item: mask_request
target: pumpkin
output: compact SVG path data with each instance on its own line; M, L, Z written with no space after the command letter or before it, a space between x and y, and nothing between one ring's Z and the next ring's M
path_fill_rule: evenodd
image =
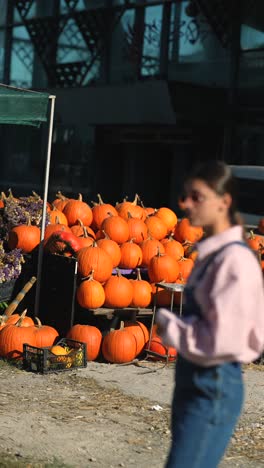
M77 253L78 267L78 271L81 277L87 277L93 269L93 277L94 279L100 282L104 282L112 275L113 265L112 260L109 254L105 250L100 247L94 242L92 246L86 247L81 248Z
M153 238L159 240L164 239L167 234L168 230L166 225L163 220L156 215L151 215L153 216L148 216L145 221L148 231L148 235Z
M247 238L247 243L252 250L261 252L263 250L264 246L264 238L263 240L262 236L256 235L252 230L249 232L249 236Z
M164 281L169 283L173 283L177 280L179 273L179 266L178 262L174 258L169 255L160 253L158 250L158 254L153 257L150 261L148 271L149 277L151 282L159 282Z
M102 234L105 236L97 240L97 245L106 251L110 256L112 260L113 265L113 269L114 268L118 266L121 258L121 252L120 247L117 242L114 241L110 239L108 235L103 231Z
M104 286L105 296L105 302L104 306L114 308L123 308L127 307L131 304L133 297L133 287L128 279L121 275L119 269L116 276L112 275L106 282Z
M92 210L88 204L82 200L82 196L80 193L79 196L77 200L69 200L67 204L65 206L63 210L63 212L66 216L68 221L69 226L71 226L77 223L80 218L84 225L90 226L92 222L93 218Z
M50 224L59 223L62 225L67 225L68 227L68 221L66 216L63 212L59 210L54 206L53 206L52 210L48 213Z
M142 322L138 321L135 322L131 321L125 321L124 323L124 327L128 329L134 336L136 340L136 356L138 356L143 350L145 346L149 339L149 332L147 328Z
M53 200L52 205L53 206L55 206L58 210L63 211L64 208L67 203L68 203L69 199L60 192L62 191L58 191L58 193L56 195L56 199Z
M51 347L50 350L51 353L58 356L64 356L68 354L68 352L63 346L57 345L55 345Z
M150 237L143 241L140 245L142 252L142 266L148 267L150 262L151 258L157 254L158 249L160 253L165 253L165 249L161 242L156 239Z
M134 199L132 202L125 200L117 205L116 204L116 209L118 212L119 216L127 220L129 216L129 212L132 217L138 218L144 221L146 217L146 214L144 209L142 206L138 205L139 198L138 194L136 194Z
M37 323L35 326L35 334L36 346L41 348L44 347L48 347L53 345L56 339L59 335L56 329L48 325L42 325L42 324L38 317L34 317Z
M83 229L84 233L83 236L79 236L78 238L79 244L79 249L85 247L92 246L94 242L94 238L90 237L90 235L89 235L86 227L84 226L83 225Z
M153 303L156 303L157 306L170 307L172 299L172 292L160 287L157 287L155 283L151 283L152 291L152 295L151 293ZM175 293L174 293L174 299L175 297Z
M184 249L181 243L177 241L173 238L173 235L169 235L171 236L168 238L163 239L161 242L164 247L165 253L171 256L177 260L181 260L179 259L184 256Z
M135 244L132 238L130 241L126 242L123 243L120 247L121 254L121 258L119 264L121 268L133 269L141 265L142 261L142 251L139 245Z
M177 352L176 349L172 347L168 347L163 344L161 338L157 335L151 339L151 342L147 342L145 346L145 350L150 352L157 353L157 356L154 355L150 357L154 360L164 359L168 359L168 361L175 361L177 356Z
M145 240L148 236L148 230L146 225L144 221L138 218L134 217L133 218L129 211L128 213L128 217L127 222L129 229L129 236L128 240L129 240L133 239L136 244L139 244Z
M104 304L105 300L105 293L102 284L94 279L93 276L94 271L92 271L88 278L81 282L77 289L76 295L77 301L81 307L89 309L99 308Z
M183 242L194 243L198 242L203 236L203 231L202 227L196 226L192 226L188 218L182 218L177 224L175 228L174 234L174 238L180 242L183 243Z
M92 212L93 214L93 225L96 229L100 229L101 226L104 220L110 216L118 216L118 213L116 209L113 205L106 203L104 203L102 199L100 194L97 194L99 202L97 203L93 202Z
M0 332L0 355L8 359L15 359L22 358L23 352L23 344L27 343L32 346L36 346L35 330L35 326L27 326L29 327L22 326L22 322L25 315L27 311L24 311L18 321L14 324L7 324Z
M103 231L107 234L109 238L113 240L119 244L121 244L127 241L129 237L129 228L127 223L126 220L119 216L112 216L113 215L110 216L104 220L101 226L101 231Z
M128 328L124 328L124 324L125 323L121 322L120 329L116 330L111 330L108 334L104 336L102 344L102 353L106 361L113 363L117 363L122 364L122 363L131 362L135 358L137 350L137 342L134 334L129 331Z
M55 232L60 231L71 232L71 230L68 226L61 224L58 222L57 221L59 221L57 217L57 220L55 223L49 224L47 225L45 229L44 239L44 243L45 245L47 241L50 236Z
M30 224L30 220L28 225L22 224L14 227L9 231L8 238L8 247L12 250L16 248L21 249L25 253L30 253L40 242L40 228L36 226Z
M85 234L85 229L87 233L87 234L94 239L95 239L95 233L92 228L88 226L84 226L83 222L79 219L78 218L77 224L74 225L70 228L73 234L74 234L78 237L83 237Z
M91 325L87 325L75 324L70 329L67 334L67 338L81 342L86 343L86 347L87 359L89 361L94 361L98 356L100 351L102 339L102 334L100 330L96 327Z
M167 207L162 207L157 210L156 215L157 216L164 222L167 227L167 233L174 231L174 229L177 223L178 219L176 214L174 211Z
M130 279L130 283L132 284L133 290L133 295L132 300L130 304L131 307L136 307L143 308L148 307L151 302L151 294L152 290L151 286L148 281L142 280L141 277L140 273L140 269L138 267L137 272L137 276L136 280Z
M194 262L191 258L187 258L183 257L178 261L179 269L179 274L185 281L188 278L194 266Z

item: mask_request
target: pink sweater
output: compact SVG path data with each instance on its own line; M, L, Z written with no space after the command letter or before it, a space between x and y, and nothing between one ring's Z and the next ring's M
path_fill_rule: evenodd
M179 318L166 309L158 309L156 317L156 321L162 329L161 337L166 345L175 347L182 356L195 363L204 366L208 366L230 361L237 361L243 363L251 362L259 357L264 348L264 299L263 276L257 260L249 250L239 245L233 245L226 248L213 259L195 291L195 298L201 309L202 318L194 317ZM199 258L187 283L192 284L201 267L206 256L227 243L238 240L242 240L242 227L234 226L219 234L208 238L197 244Z

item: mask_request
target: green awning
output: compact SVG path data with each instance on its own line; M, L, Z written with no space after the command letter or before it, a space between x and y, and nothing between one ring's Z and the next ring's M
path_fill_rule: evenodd
M36 126L39 127L41 123L47 121L47 115L49 98L49 94L11 87L0 84L0 124L16 124Z

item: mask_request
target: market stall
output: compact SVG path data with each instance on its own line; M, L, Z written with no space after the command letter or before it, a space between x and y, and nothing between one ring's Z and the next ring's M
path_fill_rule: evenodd
M54 116L55 100L56 96L40 92L0 84L0 124L26 125L40 127L42 123L47 122L49 127L48 132L48 139L47 143L45 173L43 184L43 203L41 229L41 241L44 237L47 202L49 179L51 151ZM43 250L43 242L41 242L38 250L37 272L37 276L34 311L36 316L38 315L40 290L42 270Z

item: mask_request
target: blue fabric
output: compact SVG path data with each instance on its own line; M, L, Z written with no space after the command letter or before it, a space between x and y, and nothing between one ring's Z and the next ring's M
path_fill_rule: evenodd
M173 402L171 427L172 433L172 442L166 468L216 468L228 444L241 410L243 402L243 385L241 367L239 363L228 363L207 368L197 366L179 357L176 368L176 384Z
M244 392L241 365L235 362L221 364L216 366L204 367L193 364L179 355L176 366L176 381L172 406L171 428L172 432L172 441L166 468L216 468L221 459L228 444L241 411L243 403ZM223 249L232 244L240 244L247 248L247 244L237 241L227 244L209 256L199 274L195 284L191 287L185 287L185 293L184 316L201 316L200 308L194 297L194 291L211 262Z

